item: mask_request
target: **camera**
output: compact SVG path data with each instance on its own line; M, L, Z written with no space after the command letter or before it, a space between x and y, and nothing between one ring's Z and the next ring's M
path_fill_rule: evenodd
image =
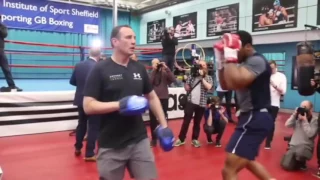
M297 113L303 116L309 111L305 108L301 107L300 107L297 109Z
M220 110L221 108L221 104L220 106L219 101L217 97L208 97L207 100L207 105L211 105L210 106L209 108L213 110Z
M195 65L191 66L190 71L190 73L192 77L196 77L200 76L199 70L203 69L201 68L203 67L199 64L193 64ZM214 75L214 67L213 63L206 63L207 67L207 75L212 76Z
M158 63L157 66L157 70L160 70L163 66L163 64L162 63Z

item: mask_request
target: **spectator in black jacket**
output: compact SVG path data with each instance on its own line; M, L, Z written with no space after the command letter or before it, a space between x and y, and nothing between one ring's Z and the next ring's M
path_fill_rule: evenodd
M174 63L175 59L174 60L175 55L176 45L178 45L178 42L177 38L174 37L174 29L175 28L171 27L164 31L164 35L162 39L162 48L163 46L162 52L163 58L163 62L165 62L167 67L173 72Z
M13 79L12 74L10 70L7 58L5 54L4 47L5 49L5 40L4 40L7 36L8 34L7 27L3 24L1 18L1 14L0 17L0 65L6 80L8 85L8 87L1 87L1 89L0 91L5 92L18 91L22 91L22 89L18 88L15 84Z

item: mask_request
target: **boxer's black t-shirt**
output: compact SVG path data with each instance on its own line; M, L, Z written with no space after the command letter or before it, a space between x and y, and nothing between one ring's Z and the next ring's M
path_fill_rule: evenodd
M110 57L109 59L98 62L89 74L84 91L84 96L92 97L102 102L106 102L119 101L121 98L132 95L137 95L139 96L150 93L152 89L146 69L141 63L131 60L126 67L115 63ZM130 144L135 143L147 137L146 129L141 115L135 116L123 116L116 112L101 115L101 122L100 133L98 142L100 148L124 148Z

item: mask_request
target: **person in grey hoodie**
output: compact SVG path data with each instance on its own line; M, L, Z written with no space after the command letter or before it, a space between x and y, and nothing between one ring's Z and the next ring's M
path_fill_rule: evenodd
M300 169L306 169L306 161L311 159L313 155L313 152L315 144L315 139L317 135L318 125L318 117L313 116L313 104L309 101L303 101L299 107L295 111L287 120L285 124L286 128L293 128L294 130L293 134L289 143L289 150L287 151L294 153L296 161L299 163Z

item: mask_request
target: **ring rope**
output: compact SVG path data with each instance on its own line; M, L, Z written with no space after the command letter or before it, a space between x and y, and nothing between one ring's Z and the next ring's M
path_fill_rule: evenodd
M176 68L178 68L181 72L183 70L187 71L191 69L189 68L181 68L183 67L179 66L179 63L178 65L176 58L177 60L176 56L177 57L178 52L184 48L182 47L181 47L177 49L175 55L174 60L175 60L174 64ZM190 50L191 52L191 48L187 48Z
M22 45L39 46L51 47L68 48L80 48L80 47L85 49L89 49L92 47L84 46L73 46L69 45L53 44L38 43L32 42L17 41L9 40L5 40L6 43L20 44ZM136 48L136 50L140 50L155 51L155 50L160 51L163 49L159 48ZM101 49L106 50L112 50L113 48L102 47Z
M191 67L191 65L189 65L185 59L184 53L186 48L187 48L188 45L192 45L193 44L197 46L197 47L201 49L203 56L204 57L205 57L205 53L203 49L199 44L195 43L188 43L183 47L182 56L182 57L185 63L188 67ZM200 59L203 59L201 57L201 53L200 55Z
M18 68L37 68L52 69L74 69L75 66L67 66L51 65L36 65L20 64L10 64L9 67ZM152 69L152 66L145 66L146 69Z

